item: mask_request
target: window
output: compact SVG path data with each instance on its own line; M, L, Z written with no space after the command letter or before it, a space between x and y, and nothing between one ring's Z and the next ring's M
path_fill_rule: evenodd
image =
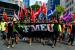
M69 0L66 0L67 3Z
M5 11L6 11L8 15L14 15L14 10L10 9L5 9Z
M73 7L72 8L71 6L70 11L73 11Z
M66 7L68 7L72 5L72 2L68 2L70 3L66 4Z
M0 8L0 14L2 14L4 10L3 8Z
M73 4L73 0L72 0L72 4Z
M68 9L69 5L69 4L67 4L66 6Z

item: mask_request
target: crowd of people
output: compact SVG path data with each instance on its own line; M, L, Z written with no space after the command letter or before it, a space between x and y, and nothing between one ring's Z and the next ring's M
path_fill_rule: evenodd
M8 47L6 48L10 48L10 46L14 47L16 41L16 43L18 43L16 39L18 35L16 31L15 26L14 24L16 23L12 21L14 20L11 18L9 18L8 22L6 22L2 19L0 22L0 29L1 39L5 41L3 42L8 44L7 45Z
M45 30L46 31L41 33L41 31L39 32L39 34L41 37L43 34L45 37L42 38L42 37L39 38L41 40L42 39L42 40L48 39L49 40L50 39L52 41L52 45L51 46L53 47L56 46L57 41L59 40L61 42L61 41L67 42L67 45L69 45L69 46L73 46L74 43L74 38L75 38L75 22L74 23L69 22L69 23L63 23L60 20L56 20L55 18L51 21L51 23L48 23L50 27L49 28L50 28L50 30ZM21 29L21 26L19 31L18 25L16 21L13 21L13 19L11 18L8 20L8 22L4 22L4 20L0 21L0 32L1 32L1 36L3 41L4 40L5 43L7 43L7 48L14 47L15 46L15 44L18 44L20 39L20 36L23 36L23 38L25 33L28 33L28 35L31 35L28 37L31 46L32 41L33 38L35 38L35 34L34 37L32 37L32 35L31 34L33 34L31 30L31 27L29 28L28 32L24 32L24 34L22 35L22 31L25 31ZM38 30L37 33L34 33L38 35ZM46 35L48 35L46 36ZM35 24L34 24L35 25ZM22 31L21 31L22 30ZM34 31L33 31L34 32ZM48 36L48 37L47 37ZM44 41L43 42L44 42Z

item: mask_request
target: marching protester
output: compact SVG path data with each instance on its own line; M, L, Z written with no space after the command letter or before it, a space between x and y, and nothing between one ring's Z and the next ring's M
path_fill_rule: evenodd
M54 24L53 29L54 30L53 33L54 38L53 39L53 46L52 47L56 46L56 43L59 35L58 30L58 22L55 18L54 20Z
M64 31L65 29L64 34L64 42L67 42L68 40L68 24L65 24L65 26Z
M49 28L50 30L48 31L50 31L49 35L52 42L52 47L54 47L53 43L54 41L54 34L53 25L55 24L50 24Z
M58 40L61 41L62 38L62 25L61 22L58 23L58 34L60 35L58 36ZM60 20L59 20L60 21Z
M64 40L63 40L67 45L67 42L69 46L71 41L71 36L72 28L72 24L70 23L68 24L67 24L63 27L65 31L64 30L63 37Z
M61 40L64 41L64 37L65 31L65 24L62 24L62 28L60 29L62 29L61 36Z
M5 34L6 26L6 21L5 23L3 19L0 23L0 28L1 32L2 36L1 34L2 40L5 40L6 38L6 32Z
M17 45L19 42L19 37L18 26L17 20L14 18L13 21L13 32L15 36L15 41Z
M68 42L70 46L73 46L75 35L75 21L74 24L69 24L70 28L71 27L70 31L69 40Z
M8 43L8 47L6 48L14 47L15 43L15 34L13 32L13 22L11 17L8 23L8 27L7 25L8 29L7 38Z

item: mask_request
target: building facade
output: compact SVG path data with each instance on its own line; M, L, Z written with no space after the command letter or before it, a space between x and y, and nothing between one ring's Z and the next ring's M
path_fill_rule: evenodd
M60 5L60 0L48 0L47 7L48 10L51 10L56 9L54 8L58 5Z
M10 0L0 0L0 17L4 16L3 15L3 12L6 12L8 16L9 17L13 17L14 15L14 9L17 13L19 9L19 6L16 4L15 3L13 0L8 1Z
M37 4L40 6L42 6L42 1L36 1L36 5Z
M30 5L30 0L23 0L24 6L26 6L27 9Z
M75 13L75 0L61 0L60 3L60 5L64 7L65 8L65 12L70 12Z
M0 0L0 1L9 3L16 4L16 2L14 2L18 0Z

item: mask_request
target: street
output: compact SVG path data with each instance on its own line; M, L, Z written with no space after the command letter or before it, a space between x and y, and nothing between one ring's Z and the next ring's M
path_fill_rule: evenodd
M56 47L53 48L49 45L44 45L44 46L40 43L32 43L31 47L29 44L22 41L18 42L20 43L16 45L15 46L14 48L10 48L8 49L6 45L4 45L4 43L0 38L0 50L71 50L75 50L75 46L71 47L68 46L63 44L57 43ZM74 42L74 44L75 44L75 43Z
M0 0L0 50L75 50L75 41L74 41L75 39L75 0ZM15 48L14 46L15 43ZM69 46L72 45L74 46ZM17 42L18 44L16 44ZM19 43L18 42L19 40ZM74 45L73 43L74 42Z

